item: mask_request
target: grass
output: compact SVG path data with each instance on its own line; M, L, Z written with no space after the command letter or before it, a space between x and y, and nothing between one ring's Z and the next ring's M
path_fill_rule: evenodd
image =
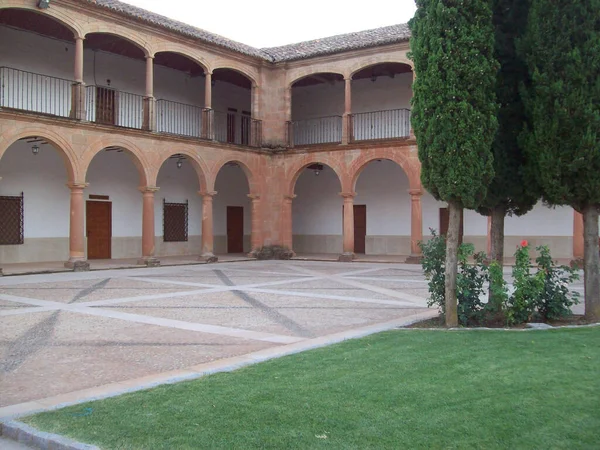
M393 331L263 363L230 373L217 374L198 380L153 389L31 416L23 421L46 431L62 434L106 449L293 448L424 448L596 449L600 447L600 327L591 328L520 332L478 331Z

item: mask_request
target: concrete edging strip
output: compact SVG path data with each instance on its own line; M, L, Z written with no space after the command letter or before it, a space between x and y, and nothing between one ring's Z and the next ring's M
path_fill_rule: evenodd
M0 435L28 446L33 446L36 448L58 450L100 450L99 447L91 445L80 443L71 439L55 434L40 431L30 426L20 422L12 421L0 423Z

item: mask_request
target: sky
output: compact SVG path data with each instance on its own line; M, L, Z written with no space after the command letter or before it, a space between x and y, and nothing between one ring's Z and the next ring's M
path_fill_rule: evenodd
M407 22L413 16L415 9L414 0L374 0L367 2L356 0L298 0L293 2L286 0L120 0L131 4L258 48L277 46L346 33L359 31Z

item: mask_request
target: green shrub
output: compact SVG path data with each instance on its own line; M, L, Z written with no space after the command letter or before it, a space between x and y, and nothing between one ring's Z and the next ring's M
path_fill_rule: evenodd
M511 325L528 322L532 318L535 308L537 299L541 294L543 287L543 283L539 277L531 274L531 259L529 253L529 248L526 241L523 241L515 253L516 261L512 271L514 291L507 301L505 306L507 323Z
M496 261L492 261L488 267L489 285L490 298L486 306L487 318L494 322L504 322L504 305L506 305L509 297L507 284L504 279L503 266Z
M445 266L446 244L445 237L437 234L434 229L430 229L432 237L426 242L418 242L423 254L422 267L426 278L429 282L428 285L429 295L427 302L428 307L437 306L441 314L445 315Z

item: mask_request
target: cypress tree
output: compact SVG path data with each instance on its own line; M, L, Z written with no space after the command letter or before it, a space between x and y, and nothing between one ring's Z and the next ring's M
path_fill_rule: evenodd
M486 198L478 210L482 215L491 216L491 259L503 264L504 252L504 220L506 215L523 215L532 209L539 197L535 184L527 175L524 151L519 142L519 137L523 130L526 118L520 90L522 85L528 83L528 71L525 63L517 52L516 43L525 33L530 0L493 0L493 21L495 29L495 56L501 66L497 75L496 94L500 108L498 112L498 129L492 148L494 159L494 178L489 186Z
M585 304L586 316L591 320L600 320L600 281L598 235L598 212L600 205L600 0L532 0L528 21L527 32L519 49L528 66L532 83L525 95L526 112L531 126L526 129L523 136L526 153L533 163L535 177L542 190L542 200L551 205L569 205L584 215L584 238Z
M425 188L437 199L448 203L449 215L445 271L446 326L458 325L456 292L457 260L460 216L463 208L475 209L481 205L494 174L491 147L497 129L495 84L498 65L494 57L494 31L492 20L491 0L416 0L417 10L409 25L411 29L411 56L414 62L416 79L413 85L412 114L412 125L417 139L419 158L421 162L421 180Z

